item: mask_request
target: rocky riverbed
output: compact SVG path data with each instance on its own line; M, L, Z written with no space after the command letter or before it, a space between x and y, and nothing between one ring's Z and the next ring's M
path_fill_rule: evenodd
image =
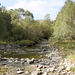
M50 50L47 45L47 49L46 47L44 50L45 55L44 56L46 57L43 58L43 55L40 54L40 59L33 58L29 59L31 58L0 58L0 68L1 66L0 71L0 75L75 75L75 72L71 72L70 68L75 66L75 62L71 63L70 64L66 58L62 59L62 56L61 58L60 53L58 49L54 47L50 47ZM42 48L44 45L45 44L42 44Z

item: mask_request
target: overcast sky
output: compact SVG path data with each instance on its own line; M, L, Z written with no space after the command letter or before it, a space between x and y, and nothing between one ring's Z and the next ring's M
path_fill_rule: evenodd
M43 17L47 14L50 14L50 19L53 20L55 19L58 13L61 9L64 4L65 0L0 0L0 3L8 9L22 8L25 8L23 9L28 10L33 13L34 17L34 19L40 19L38 20L43 19L45 18Z

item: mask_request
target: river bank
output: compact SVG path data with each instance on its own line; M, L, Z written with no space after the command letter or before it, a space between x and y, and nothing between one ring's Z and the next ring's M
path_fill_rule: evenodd
M8 75L75 75L75 72L73 72L72 73L71 68L75 66L75 62L70 62L72 63L68 62L68 61L65 57L64 60L60 54L60 51L63 50L63 47L57 48L56 46L48 47L50 45L44 43L43 45L42 43L42 48L45 47L45 48L44 51L45 55L44 56L46 57L43 58L41 54L39 59L33 58L29 59L31 58L20 58L22 59L16 58L1 58L1 62L0 63L1 67L3 67L5 72L2 74L3 75L3 74ZM39 45L41 45L40 43ZM48 46L46 47L44 46Z
M46 58L34 59L35 58L30 59L28 58L24 59L12 58L5 58L1 59L2 63L1 61L2 64L1 65L5 67L3 68L7 70L7 72L5 72L5 75L20 75L18 74L23 75L74 75L75 73L70 71L70 68L74 66L75 66L75 62L71 63L73 64L68 63L67 59L62 60L62 57L61 57L59 52L58 49L56 49L54 50L48 54L46 54Z

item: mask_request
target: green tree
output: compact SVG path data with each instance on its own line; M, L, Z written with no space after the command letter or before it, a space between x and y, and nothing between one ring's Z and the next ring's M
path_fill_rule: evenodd
M7 31L5 22L0 12L0 39L4 37L6 35L6 31Z
M48 39L52 36L53 30L50 19L50 14L46 14L45 16L45 20L41 23L41 29L43 34L43 38Z
M32 13L30 11L26 10L24 14L23 14L25 17L26 18L30 17L31 20L35 19L34 18L34 17Z
M58 13L55 24L54 31L54 37L58 39L60 39L61 37L61 39L65 38L69 39L67 38L75 38L75 8L74 10L75 6L75 3L70 0L68 0L64 3L66 4L62 7L62 10Z

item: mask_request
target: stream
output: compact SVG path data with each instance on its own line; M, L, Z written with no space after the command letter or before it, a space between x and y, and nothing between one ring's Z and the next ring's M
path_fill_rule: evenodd
M42 56L43 55L50 51L49 47L49 43L48 40L43 39L42 41L41 41L37 44L33 46L28 47L22 46L24 47L15 48L11 49L11 48L6 49L8 50L3 49L2 51L0 48L0 53L2 57L6 57L11 58L9 57L16 58L40 58L40 54Z
M62 57L60 55L59 49L57 49L57 48L53 46L54 47L50 47L48 40L43 39L45 40L39 41L41 42L35 45L36 46L26 47L20 47L13 49L9 48L11 49L3 50L5 49L0 50L0 54L5 58L0 58L0 68L1 66L0 71L0 75L75 75L75 72L71 72L70 69L73 65L74 66L75 63L74 62L72 66L70 63L68 63L67 59L62 59ZM4 73L1 73L2 72Z

